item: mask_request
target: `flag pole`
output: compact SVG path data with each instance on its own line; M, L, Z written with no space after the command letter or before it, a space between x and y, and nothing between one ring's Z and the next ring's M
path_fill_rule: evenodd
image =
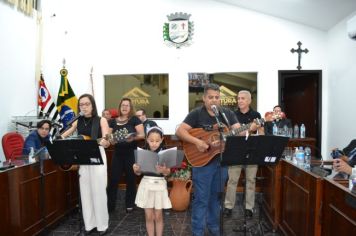
M94 91L93 78L92 74L93 76L93 65L91 68L90 76L91 90L93 96L95 99Z

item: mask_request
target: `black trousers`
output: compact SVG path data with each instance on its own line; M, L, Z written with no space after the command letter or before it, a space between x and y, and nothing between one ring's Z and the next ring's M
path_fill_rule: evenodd
M134 207L135 203L136 191L136 176L133 170L133 165L135 162L134 149L127 149L125 150L115 150L112 160L111 172L111 176L107 191L108 195L108 208L110 212L115 210L116 205L118 185L120 178L124 171L126 179L126 187L125 204L126 208L130 208Z

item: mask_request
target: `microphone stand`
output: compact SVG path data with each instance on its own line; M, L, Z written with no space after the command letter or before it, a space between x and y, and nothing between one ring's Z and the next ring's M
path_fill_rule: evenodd
M223 159L222 155L223 151L223 142L225 142L224 131L224 127L222 123L219 119L218 116L219 116L219 112L217 110L216 105L215 107L213 104L212 109L214 113L214 116L218 125L218 129L220 136L219 134L220 139L219 143L220 149L220 153L218 165L219 175L219 184L218 189L219 187L219 192L218 197L220 201L220 227L219 225L220 231L220 235L222 236L224 231L223 228L223 217L224 201L223 180L221 163Z
M37 155L38 156L40 171L40 197L41 201L40 206L40 212L43 226L43 230L41 233L41 235L47 235L48 233L48 229L46 221L45 208L46 201L45 192L45 177L44 164L45 156L43 152L45 148L46 147L41 147L37 152L34 157Z
M59 133L59 137L61 135L69 129L71 128L73 123L81 117L85 115L84 114L83 112L79 112L79 114L68 122L67 123L67 127ZM55 138L56 139L57 139L56 137L58 137L57 134L59 131L59 129L56 133Z

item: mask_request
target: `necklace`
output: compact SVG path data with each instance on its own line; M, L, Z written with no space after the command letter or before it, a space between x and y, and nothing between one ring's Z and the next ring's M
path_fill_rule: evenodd
M123 118L119 117L117 119L117 125L122 125L126 124L129 118L121 119Z
M83 119L85 127L87 127L91 122L92 118L87 119L89 118L85 118Z

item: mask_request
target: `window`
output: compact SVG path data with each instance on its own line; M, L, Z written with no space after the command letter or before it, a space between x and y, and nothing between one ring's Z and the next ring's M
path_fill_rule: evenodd
M153 118L157 119L162 118L166 119L169 118L169 107L168 74L132 74L128 75L105 75L105 108L117 108L120 101L123 97L128 97L132 100L135 110L141 108L145 109L148 118Z
M221 102L222 106L231 108L234 111L237 107L237 95L240 90L246 90L250 91L252 96L252 100L251 107L256 111L257 103L257 72L223 72L219 73L213 73L209 74L205 73L188 73L189 85L189 111L196 107L203 104L203 99L202 101L204 83L209 82L215 83L220 86Z

